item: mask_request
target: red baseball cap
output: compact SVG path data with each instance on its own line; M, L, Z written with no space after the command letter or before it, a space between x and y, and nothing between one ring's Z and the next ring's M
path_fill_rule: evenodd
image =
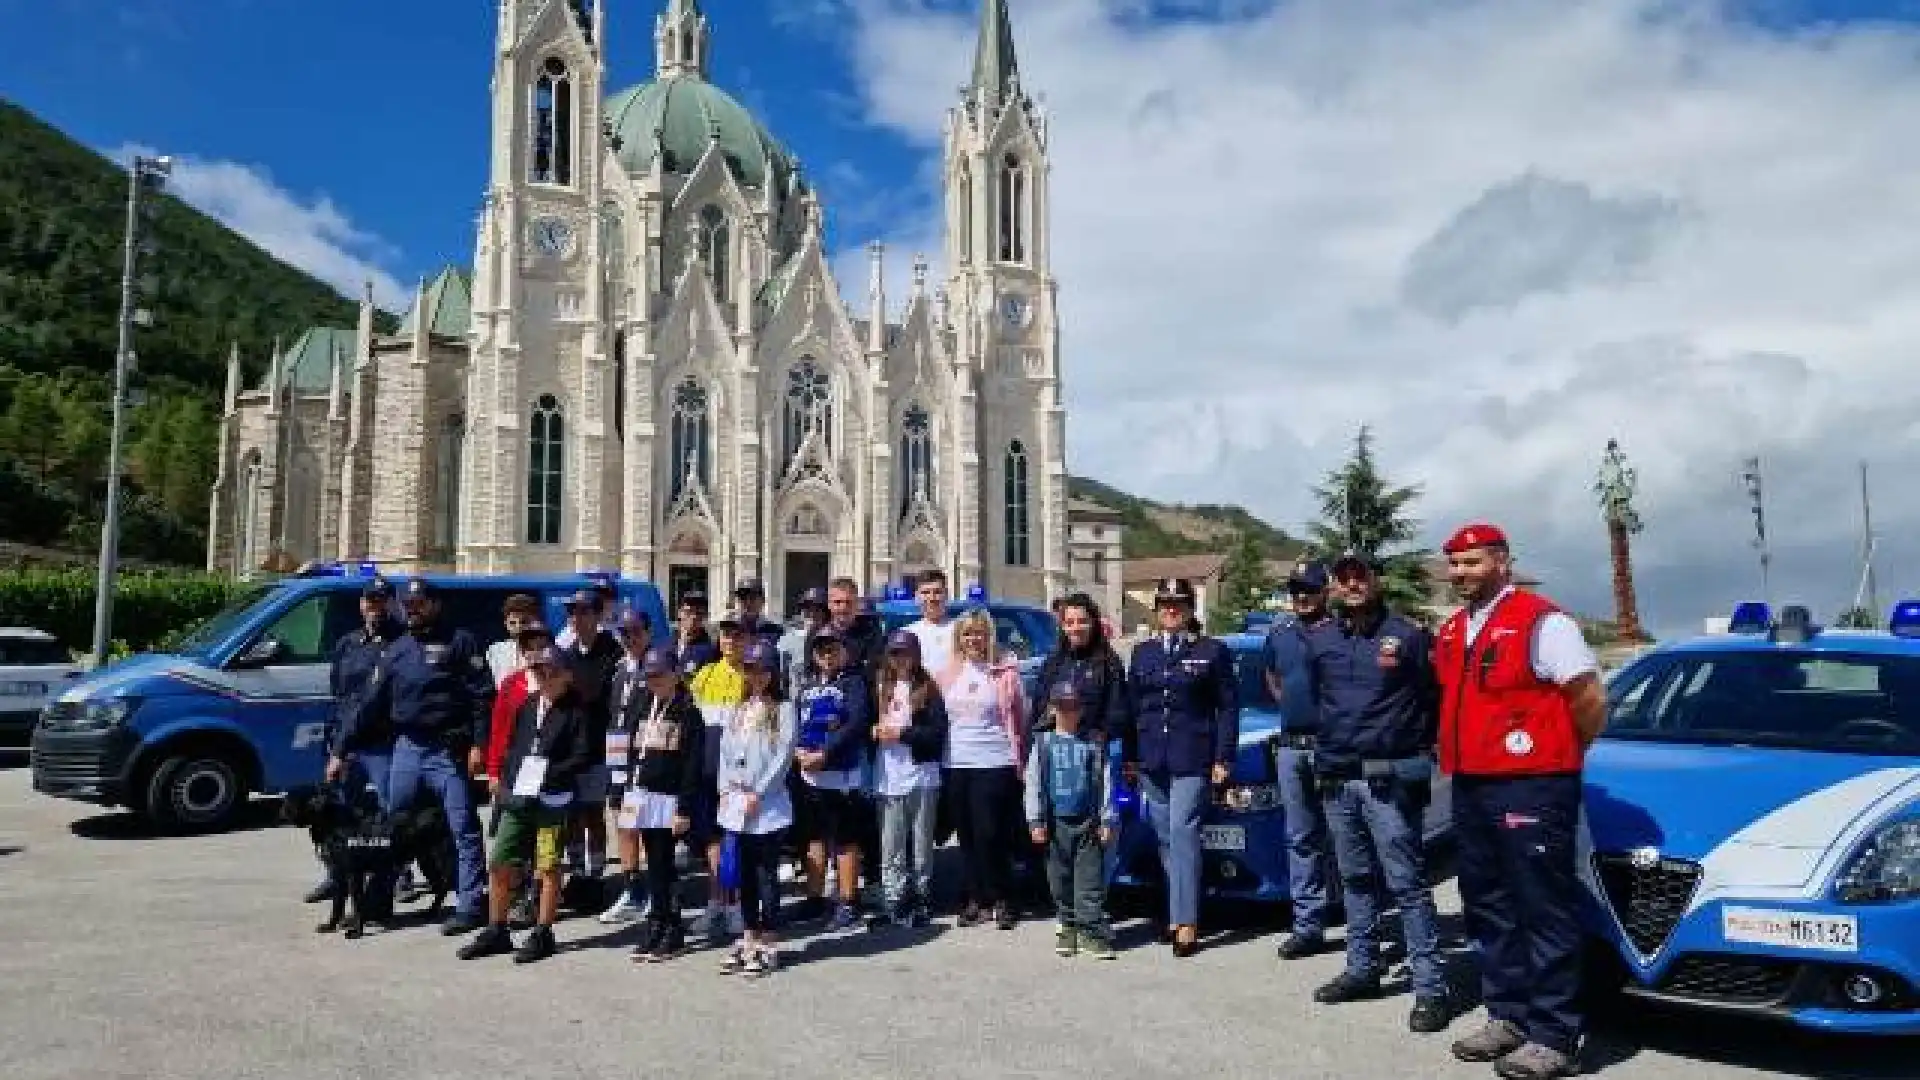
M1443 548L1444 553L1451 555L1478 548L1497 547L1507 548L1509 542L1504 532L1496 526L1486 523L1473 523L1462 527L1448 539Z

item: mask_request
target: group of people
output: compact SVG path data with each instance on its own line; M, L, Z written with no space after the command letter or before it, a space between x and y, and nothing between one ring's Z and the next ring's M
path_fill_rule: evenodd
M805 895L793 914L833 931L924 925L934 916L933 855L945 820L956 831L964 869L958 925L1016 925L1015 861L1043 861L1056 915L1056 952L1112 957L1104 870L1117 823L1107 765L1110 739L1151 825L1167 885L1166 943L1177 958L1198 950L1203 815L1230 777L1239 746L1238 682L1231 650L1199 630L1192 583L1168 578L1155 589L1155 628L1122 663L1092 599L1078 594L1056 601L1063 641L1045 660L1033 702L984 609L950 618L948 580L935 571L916 583L922 619L887 635L847 578L802 596L795 626L768 621L760 583L745 580L711 632L703 595L680 596L668 634L590 590L572 598L560 633L540 625L538 600L515 597L504 612L508 638L483 654L466 633L443 628L431 583L408 582L405 630L391 624L385 583L367 587L364 625L335 649L334 690L340 704L327 779L364 778L391 812L426 785L444 801L461 861L457 911L445 927L467 959L511 951L523 963L551 956L560 901L580 881L599 899L611 824L626 881L599 917L608 926L644 921L633 958L654 963L680 954L694 932L721 948L725 969L759 976L779 967L779 865L797 853ZM1412 1030L1441 1032L1460 1012L1448 992L1424 861L1422 823L1436 766L1451 775L1464 913L1479 958L1488 1022L1452 1049L1512 1080L1570 1076L1580 1034L1578 880L1573 866L1582 756L1604 719L1596 660L1573 621L1536 594L1513 587L1507 538L1495 527L1474 524L1447 541L1448 572L1465 605L1432 634L1384 600L1380 565L1360 554L1299 566L1288 581L1294 612L1269 630L1265 671L1284 720L1275 751L1295 912L1283 959L1322 952L1335 902L1324 868L1335 864L1346 921L1344 971L1314 995L1330 1005L1379 993L1382 910L1399 909L1413 978ZM680 909L678 850L706 866L708 899L695 927ZM483 777L493 802L492 849L484 855L468 780ZM517 947L509 935L518 891L534 906ZM861 883L877 886L877 903L862 905Z

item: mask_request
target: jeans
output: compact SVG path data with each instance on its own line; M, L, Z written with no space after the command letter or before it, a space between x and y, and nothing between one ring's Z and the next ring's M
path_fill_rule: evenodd
M946 774L948 795L966 871L965 894L968 901L983 907L1012 902L1012 859L1015 836L1022 824L1017 770L1011 767L972 769L949 769Z
M1078 818L1056 819L1048 825L1047 848L1047 873L1058 924L1077 930L1083 936L1105 941L1110 935L1106 904L1105 848L1100 839L1100 820L1093 815Z
M656 922L667 923L677 922L679 913L675 892L677 884L677 868L675 855L678 839L671 828L639 830L645 858L645 874L650 906L650 918Z
M1170 924L1197 926L1202 872L1200 827L1207 800L1209 781L1205 776L1154 777L1143 774L1140 787L1157 841L1160 859L1167 884Z
M777 871L782 851L783 831L776 831L765 834L735 834L742 916L745 927L752 934L768 933L776 927L780 901Z
M1326 797L1325 810L1340 870L1347 917L1347 971L1361 975L1379 974L1380 878L1384 878L1386 890L1400 911L1415 996L1442 997L1448 989L1438 950L1437 911L1426 879L1422 830L1424 799L1410 798L1405 782L1377 791L1363 779L1342 780Z
M410 806L422 786L439 798L455 840L458 870L456 911L462 916L481 918L484 864L480 823L474 806L463 761L459 761L443 746L416 741L404 733L397 738L392 750L386 805L389 813L396 813Z
M1326 868L1329 849L1327 819L1324 805L1318 795L1312 770L1313 751L1281 746L1277 756L1278 783L1283 809L1286 834L1288 882L1292 906L1292 932L1309 938L1323 936L1326 929L1329 894Z
M939 788L919 788L906 795L881 797L882 894L889 912L901 910L910 894L920 904L931 904L934 839Z

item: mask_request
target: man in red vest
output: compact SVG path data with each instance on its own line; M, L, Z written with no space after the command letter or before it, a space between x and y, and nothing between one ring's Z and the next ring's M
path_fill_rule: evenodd
M1606 706L1595 656L1574 620L1541 596L1513 586L1508 538L1496 526L1473 523L1457 531L1444 546L1451 581L1465 606L1447 619L1436 636L1433 658L1442 691L1438 746L1441 765L1452 780L1452 819L1458 850L1458 878L1467 928L1478 949L1488 1021L1483 1029L1453 1044L1453 1054L1462 1061L1495 1063L1495 1072L1509 1080L1536 1080L1573 1075L1583 1019L1578 1008L1582 938L1576 853L1583 755L1604 724Z

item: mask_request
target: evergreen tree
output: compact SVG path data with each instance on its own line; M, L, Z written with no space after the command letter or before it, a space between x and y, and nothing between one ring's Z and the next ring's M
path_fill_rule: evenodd
M1428 550L1411 546L1418 535L1419 522L1407 512L1422 493L1418 486L1393 486L1377 467L1370 428L1363 424L1356 434L1353 452L1346 462L1328 473L1323 483L1312 490L1320 506L1320 519L1307 528L1313 556L1330 561L1349 552L1379 561L1383 565L1382 584L1388 604L1407 613L1425 607L1429 593Z
M1248 612L1264 609L1277 584L1268 570L1259 541L1250 533L1242 532L1238 537L1222 569L1221 581L1216 595L1208 606L1208 631L1215 634L1233 632L1240 629Z

